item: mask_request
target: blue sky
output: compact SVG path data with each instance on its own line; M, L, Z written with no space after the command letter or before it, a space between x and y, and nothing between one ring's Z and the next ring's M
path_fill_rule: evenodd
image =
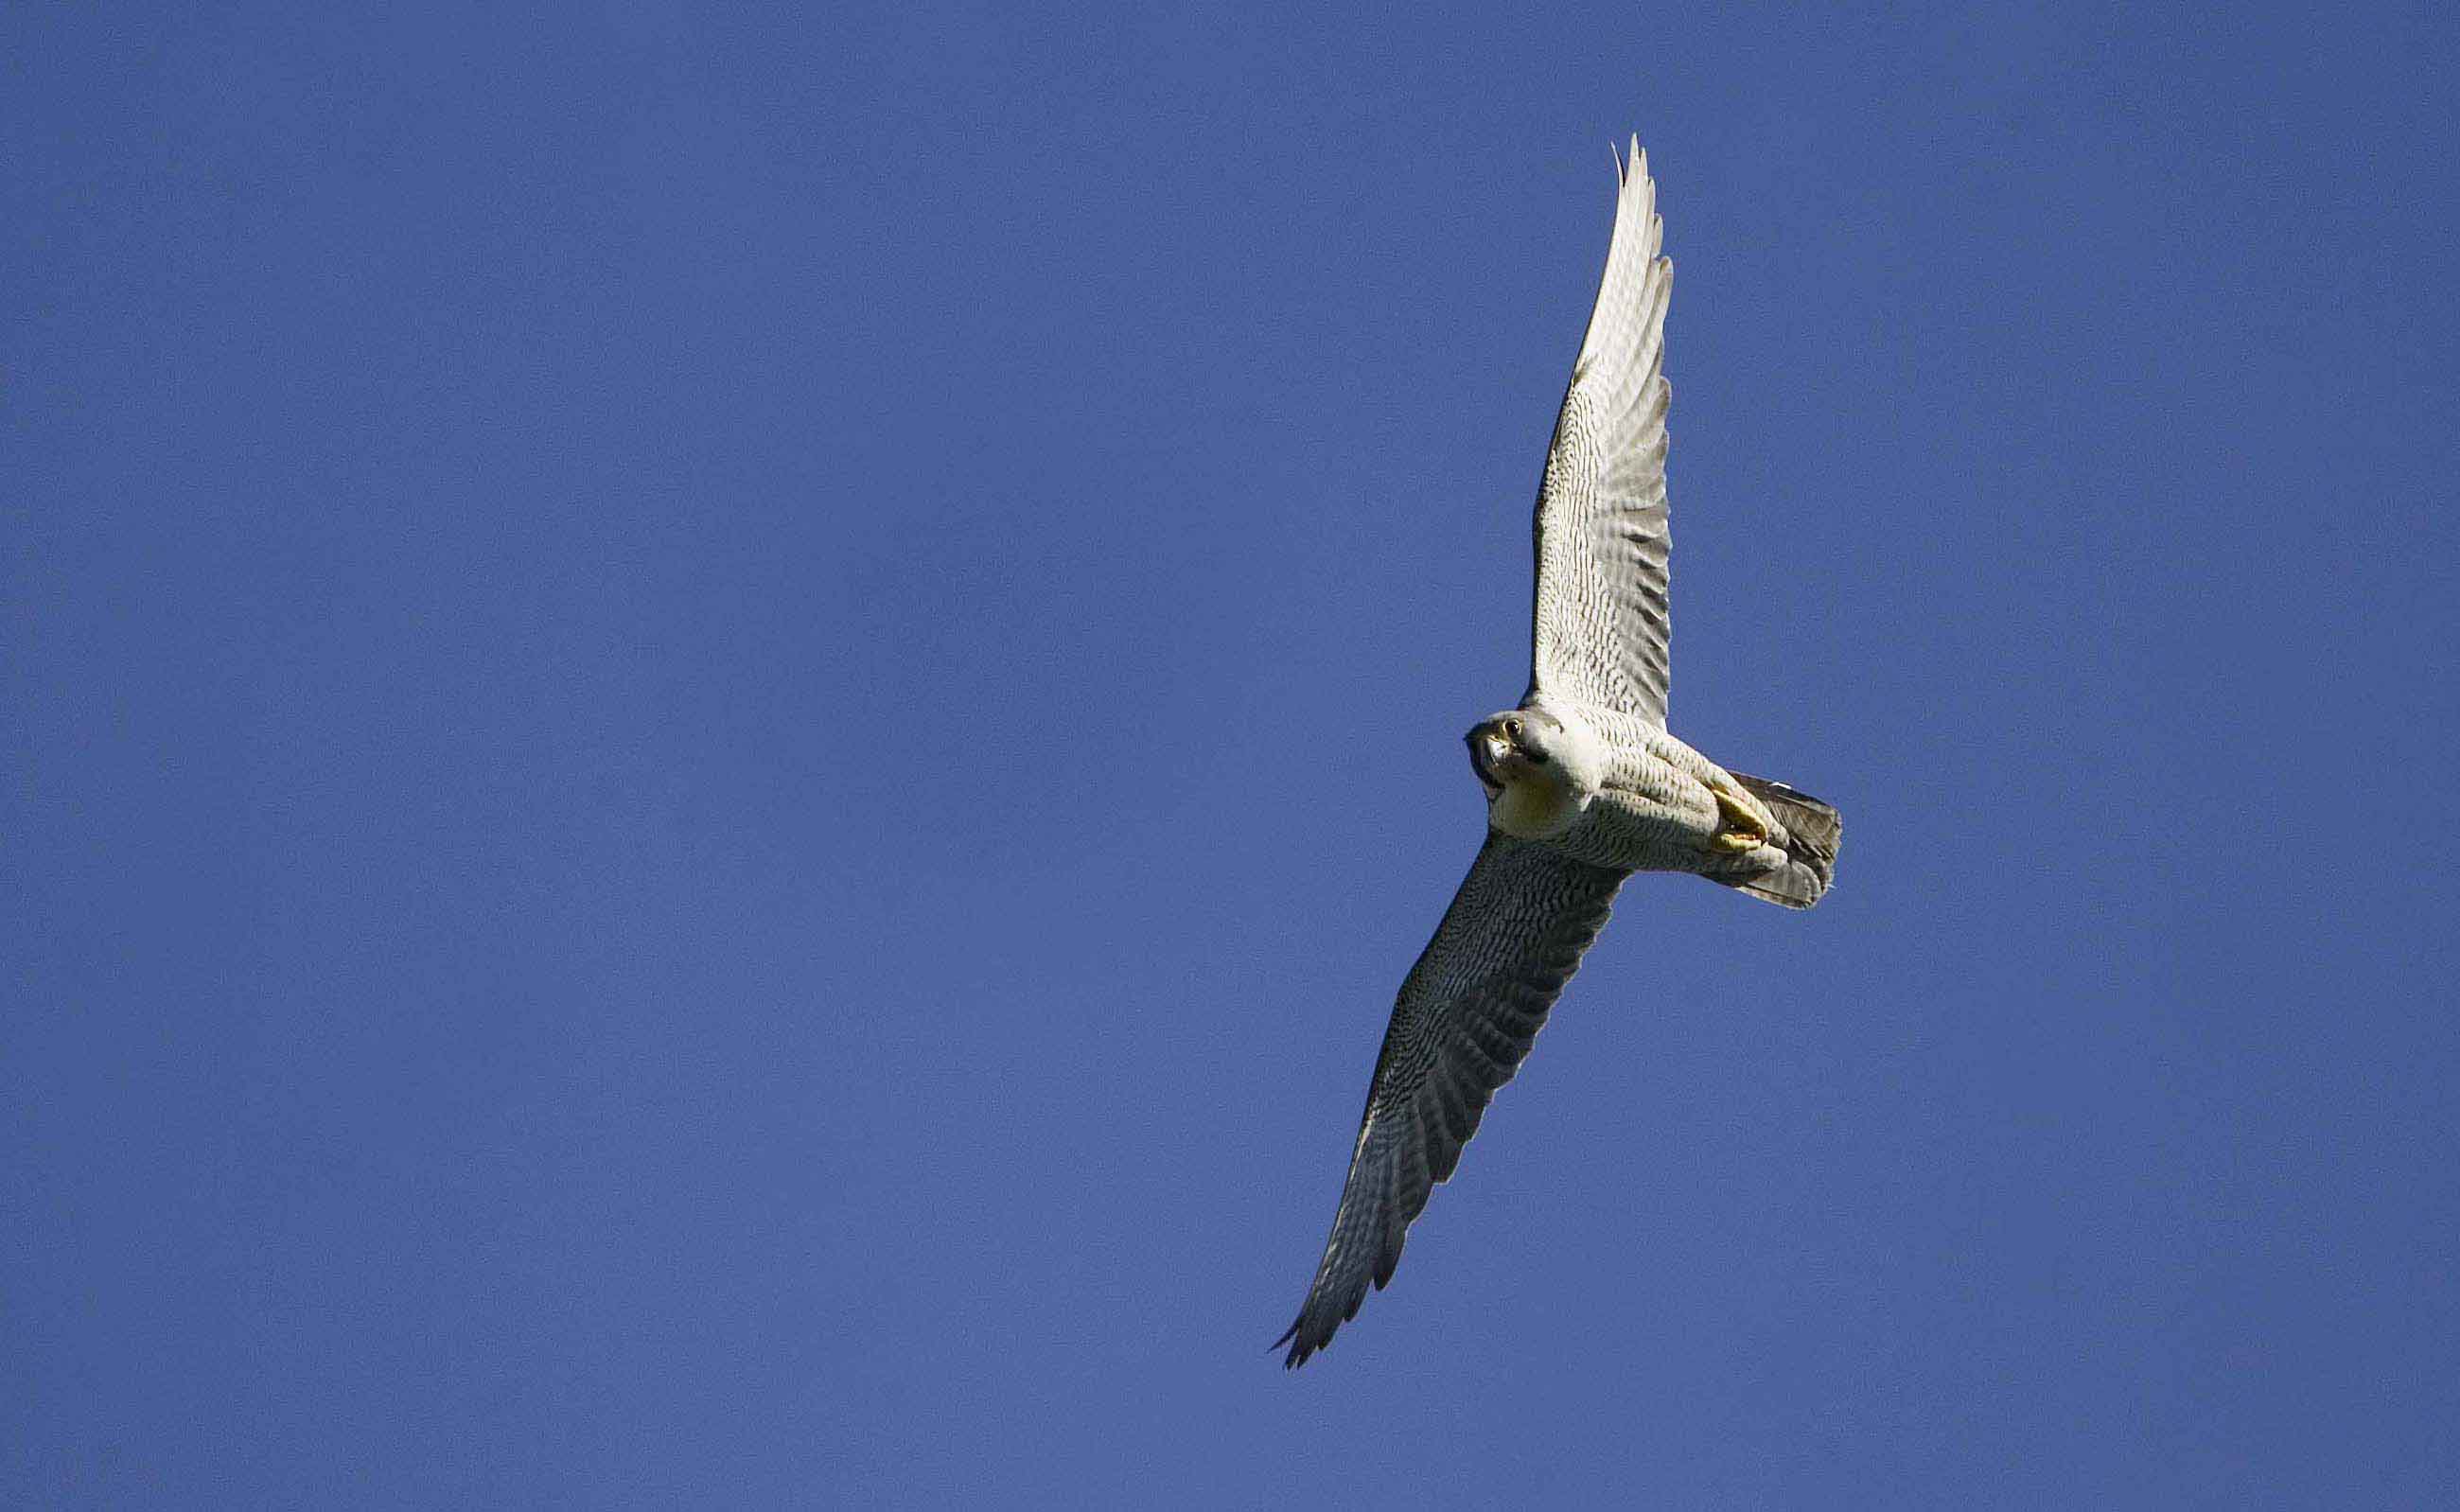
M180 15L14 6L0 22L0 506L6 510L8 1012L0 1020L0 1501L70 1505L915 1504L2422 1505L2460 1499L2459 1039L2449 793L2456 739L2454 23L2447 7L1641 11L1021 10L1017 7L235 7ZM1837 890L1798 917L1680 878L1641 878L1411 1245L1395 1285L1296 1376L1267 1353L1316 1262L1390 995L1476 848L1482 809L1458 734L1524 685L1530 498L1609 232L1612 140L1649 147L1680 276L1672 318L1675 729L1714 756L1830 798L1849 821Z

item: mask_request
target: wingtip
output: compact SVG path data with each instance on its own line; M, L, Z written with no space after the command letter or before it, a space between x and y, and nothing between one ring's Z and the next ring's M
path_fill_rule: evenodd
M1634 132L1622 146L1609 142L1610 156L1614 159L1619 186L1625 188L1648 181L1647 158Z
M1294 1369L1304 1360L1309 1351L1304 1342L1293 1343L1304 1320L1303 1312L1284 1331L1266 1348L1266 1353L1272 1353L1289 1346L1288 1353L1283 1362L1283 1369Z
M1290 1346L1283 1362L1284 1370L1297 1370L1318 1350L1322 1348L1322 1342L1311 1345L1305 1340L1296 1338L1304 1320L1303 1316L1266 1349L1267 1354L1282 1350L1284 1345Z

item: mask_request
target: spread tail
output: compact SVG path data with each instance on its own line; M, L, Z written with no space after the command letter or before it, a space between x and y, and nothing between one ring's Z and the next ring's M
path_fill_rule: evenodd
M1736 772L1728 774L1771 810L1787 830L1788 864L1780 870L1727 884L1767 901L1796 909L1808 908L1816 904L1831 883L1841 836L1841 819L1835 808L1780 783Z

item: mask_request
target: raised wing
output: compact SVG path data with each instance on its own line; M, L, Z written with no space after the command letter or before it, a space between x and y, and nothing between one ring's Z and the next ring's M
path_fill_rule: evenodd
M1617 709L1665 725L1669 682L1668 517L1665 472L1669 388L1662 373L1662 338L1672 276L1671 261L1658 256L1663 232L1644 159L1635 139L1621 177L1617 218L1600 293L1554 434L1536 513L1536 583L1531 689Z
M1370 1279L1380 1289L1393 1275L1409 1226L1424 1208L1433 1183L1449 1180L1493 1093L1513 1077L1551 1008L1603 923L1623 874L1572 861L1543 846L1492 832L1437 930L1403 985L1385 1038L1330 1238L1299 1317L1275 1346L1290 1345L1285 1364L1294 1368L1326 1344L1339 1325L1356 1315Z

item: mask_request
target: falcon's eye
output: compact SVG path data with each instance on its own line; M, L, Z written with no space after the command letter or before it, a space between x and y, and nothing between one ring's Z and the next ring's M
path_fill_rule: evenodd
M1516 740L1522 733L1522 724L1518 719L1506 719L1503 723L1503 731L1507 737Z

